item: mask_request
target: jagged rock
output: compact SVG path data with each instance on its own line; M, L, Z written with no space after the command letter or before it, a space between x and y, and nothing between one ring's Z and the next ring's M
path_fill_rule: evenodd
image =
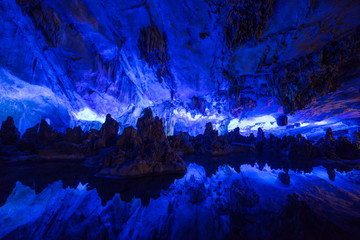
M206 136L210 136L213 132L213 127L211 122L210 122L206 123L206 125L204 135Z
M138 149L140 150L141 149L143 144L142 139L139 134L137 130L132 127L126 127L123 132L122 135L119 136L116 145L117 149L120 150L126 151Z
M249 136L249 140L250 142L254 142L256 139L253 133L252 132Z
M207 122L209 123L206 123L206 127L204 133L205 138L208 138L205 140L212 142L216 142L216 141L218 137L218 131L214 130L213 129L212 123L211 122Z
M266 139L265 140L265 135L262 129L260 128L258 128L258 130L256 140L256 150L260 152L263 151L264 146Z
M191 154L195 152L194 146L192 144L191 140L191 136L187 133L180 132L180 134L175 136L172 136L168 137L168 138L170 145L174 151L175 151L180 154Z
M2 141L3 144L8 145L15 145L18 141L20 137L20 133L16 127L15 127L13 118L9 116L4 122L2 122L0 133L0 137Z
M38 135L38 142L46 145L51 143L57 139L62 135L50 126L48 124L45 120L41 120L41 121L37 135Z
M276 137L272 134L270 134L269 137L269 139L266 139L264 146L263 145L264 150L272 151L272 152L276 153L280 152L282 147L282 143L281 139Z
M83 153L79 145L71 142L65 141L57 141L52 144L52 148L50 149L39 149L37 154L43 159L62 160L67 159L78 160L82 160L85 158L86 154Z
M138 119L137 126L138 130L131 127L125 128L123 134L119 136L116 145L116 151L112 150L110 152L104 159L102 164L103 168L98 174L98 176L117 177L123 178L130 177L136 177L167 174L184 173L186 169L186 165L178 155L174 153L169 143L165 137L164 129L161 120L157 116L154 120L151 108L146 108L142 117Z
M278 175L278 180L285 185L290 185L290 176L289 174L284 172L280 172Z
M106 119L99 132L99 138L96 145L97 148L101 148L108 147L112 146L116 144L117 135L119 128L119 124L112 118L110 114L107 114Z
M228 135L218 136L218 131L213 129L212 124L211 122L210 122L206 124L206 127L203 135L199 135L194 138L193 144L194 148L203 153L208 152L213 155L222 155L228 153L229 153L231 147L229 143L229 140Z
M336 177L335 170L332 168L327 168L327 170L328 176L331 181L335 181L335 175Z
M252 143L256 140L253 133L251 133L248 137L244 136L239 133L239 128L237 127L231 132L227 134L228 136L228 140L230 144L234 143L238 143L247 144Z
M85 142L90 142L98 139L99 137L99 130L94 129L90 129L90 131L85 132L83 136L83 137L85 140Z
M28 151L33 154L36 150L36 145L38 142L38 134L39 124L36 124L34 127L28 128L22 136L21 139L17 145L17 148L21 151L23 152Z
M331 128L328 128L326 131L325 139L328 141L334 142L335 140L334 135L333 137L333 133Z
M321 150L325 156L329 159L349 159L351 160L360 158L360 151L359 146L357 143L353 143L346 137L342 136L335 140L331 128L328 128L326 132L325 138L321 138L316 144Z
M352 143L347 137L341 136L335 141L334 148L335 154L341 158L342 159L348 159L352 160L356 159L360 159L360 149L359 149L357 144L356 143Z
M278 126L284 126L288 125L288 117L286 115L282 115L280 116L276 119Z
M80 143L82 140L83 132L80 126L78 126L71 129L72 128L67 128L66 133L64 137L64 140L69 142L76 143Z
M154 119L152 111L150 108L146 108L142 117L139 118L136 125L139 133L144 143L153 142L160 143L158 142L163 142L165 139L165 134L163 124L161 120L157 117Z
M258 130L256 139L259 143L259 141L263 141L265 139L265 135L262 129L260 128L258 128Z
M304 161L305 160L311 160L317 157L320 157L320 151L318 147L312 145L312 143L303 137L299 134L297 138L293 138L293 140L289 145L288 149L289 159L294 160Z
M38 138L39 123L38 125L37 123L34 127L28 128L22 136L22 140L26 141L27 142L31 142L36 143Z
M360 143L360 133L356 131L355 130L354 135L357 140L357 141L355 142Z

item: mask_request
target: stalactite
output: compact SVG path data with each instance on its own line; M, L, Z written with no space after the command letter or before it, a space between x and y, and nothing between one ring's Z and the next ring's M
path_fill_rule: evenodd
M227 25L224 29L224 34L226 45L233 51L237 47L242 45L250 40L257 40L261 38L268 25L268 23L272 14L275 1L273 0L269 0L253 1L249 0L243 1L231 0L227 0L226 3L227 3L224 7L230 6L230 9L226 17L225 22L227 22Z
M140 32L140 36L138 41L138 45L140 52L142 60L143 58L147 62L150 67L156 69L156 74L160 83L164 80L162 79L170 76L168 68L168 63L170 59L168 52L166 36L160 32L156 25L152 24L150 27L146 27L142 28Z

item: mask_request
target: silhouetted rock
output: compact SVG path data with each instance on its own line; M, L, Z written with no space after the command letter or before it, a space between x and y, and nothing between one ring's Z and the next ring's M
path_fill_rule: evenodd
M335 171L333 168L327 168L327 170L328 176L331 181L335 181L335 174L336 176Z
M107 114L106 119L99 132L99 138L97 142L97 148L101 148L108 147L112 146L116 144L117 135L119 128L119 124L112 118L110 114Z
M325 139L328 141L333 141L331 142L335 141L335 139L333 135L332 129L330 128L329 127L326 131Z
M119 149L120 149L124 151L134 150L135 149L142 145L142 139L136 129L132 127L126 127L123 132L118 138L116 146L118 150Z
M357 144L356 143L352 143L347 137L341 136L335 141L335 142L333 146L334 148L335 154L338 156L342 159L350 159L348 160L360 159L360 149L359 149Z
M22 140L29 142L33 142L35 143L37 142L38 134L39 124L36 124L34 127L28 128L22 136Z
M286 115L282 115L280 116L276 119L278 126L284 126L288 125L288 117Z
M110 152L104 159L102 164L103 168L97 175L100 176L125 178L130 177L136 177L180 173L184 173L186 169L186 166L182 159L173 151L165 136L162 120L156 117L154 120L151 109L147 108L144 112L143 116L138 119L137 125L138 131L132 127L125 128L123 134L119 136L116 145L116 149L110 151Z
M355 138L357 139L356 142L359 143L360 143L360 133L356 131L354 133Z
M290 185L290 176L289 174L284 172L280 172L278 175L278 177L279 181L285 185Z
M199 152L203 153L207 152L213 155L221 155L229 153L231 149L231 147L229 143L229 138L228 134L227 134L220 136L218 135L218 131L213 129L212 123L210 122L206 124L206 128L203 135L201 134L191 139L191 145Z
M262 141L266 138L265 137L263 130L260 128L258 128L257 137L256 136L257 141Z
M83 136L83 140L81 144L81 151L87 155L88 156L94 155L98 153L99 148L102 146L104 147L104 142L102 142L100 146L98 143L99 137L99 131L95 129L90 129L90 131L84 133Z
M264 145L266 140L265 137L263 130L260 128L258 128L258 130L256 140L256 150L260 152L263 151Z
M329 159L347 159L351 160L358 159L360 158L360 153L359 144L357 143L353 143L346 137L342 136L335 140L331 128L328 128L326 132L325 138L321 138L316 144L321 150L324 155Z
M76 143L80 143L82 140L83 132L80 126L78 126L71 129L72 128L67 128L66 133L64 137L64 140L69 142Z
M210 122L206 123L206 125L204 135L206 136L210 136L212 135L214 130L213 129L212 123Z
M150 142L154 142L158 143L164 141L165 139L165 134L163 124L161 120L157 117L154 119L152 111L149 107L144 110L143 116L138 119L137 124L137 129L144 143Z
M320 150L317 146L312 145L312 143L306 139L300 134L298 134L296 138L292 138L292 140L289 145L288 150L289 158L292 160L298 160L302 161L311 160L317 157L321 157Z
M192 137L187 133L180 132L180 134L175 136L169 136L168 139L169 142L171 147L175 151L180 154L191 154L195 152L195 150L193 146L191 141Z
M61 136L61 134L55 130L50 126L48 124L45 120L41 120L41 121L38 132L38 141L43 144L48 145L46 144L50 144Z
M2 141L3 144L8 145L15 145L18 141L20 137L20 133L16 127L15 127L13 118L9 116L4 122L2 122L0 133L0 137Z

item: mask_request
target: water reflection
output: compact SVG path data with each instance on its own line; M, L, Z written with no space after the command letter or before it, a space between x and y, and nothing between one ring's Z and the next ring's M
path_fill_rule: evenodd
M14 188L17 181L21 182L25 185L29 186L39 193L51 183L61 180L64 187L70 187L75 188L80 182L84 184L88 182L88 188L91 189L95 188L101 198L103 206L109 200L113 198L116 193L120 193L121 199L128 202L135 198L141 199L143 205L148 205L151 198L155 199L159 197L162 190L167 190L177 177L181 179L182 175L162 176L125 180L93 177L99 169L84 167L81 162L72 161L56 162L26 161L28 162L6 163L0 163L0 207L4 204L7 198ZM286 172L291 171L308 173L312 172L313 168L322 165L327 169L329 179L334 180L335 176L335 170L348 172L354 169L359 169L360 164L359 161L338 162L330 162L319 159L312 161L290 161L286 158L279 157L278 155L250 153L236 153L223 156L214 156L203 154L187 156L183 156L187 164L195 163L204 167L208 177L215 173L220 165L229 165L238 172L242 164L258 165L261 171L266 164L273 169L282 169Z

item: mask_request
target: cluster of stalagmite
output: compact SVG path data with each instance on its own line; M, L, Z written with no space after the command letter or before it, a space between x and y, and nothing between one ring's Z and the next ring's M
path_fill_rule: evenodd
M166 137L162 119L154 117L151 109L147 108L137 122L136 129L132 127L126 127L121 135L118 135L119 123L108 114L105 121L100 130L93 129L84 133L80 127L68 128L65 134L56 131L43 119L40 124L28 129L21 137L11 117L2 123L0 134L0 156L3 160L12 161L21 159L59 160L70 159L76 161L84 161L85 165L101 168L97 176L114 177L134 177L165 174L184 173L186 169L186 165L180 156L198 153L212 155L222 155L232 153L264 153L298 162L305 162L314 161L320 158L325 158L331 160L352 160L360 158L360 149L359 134L355 131L357 141L352 142L346 137L342 136L335 140L331 128L326 131L326 136L315 142L311 142L300 134L296 136L284 136L280 138L270 134L269 138L265 138L265 133L259 127L257 135L244 136L239 133L239 128L220 136L217 130L214 130L211 123L207 123L204 134L193 136L182 132L178 135Z

